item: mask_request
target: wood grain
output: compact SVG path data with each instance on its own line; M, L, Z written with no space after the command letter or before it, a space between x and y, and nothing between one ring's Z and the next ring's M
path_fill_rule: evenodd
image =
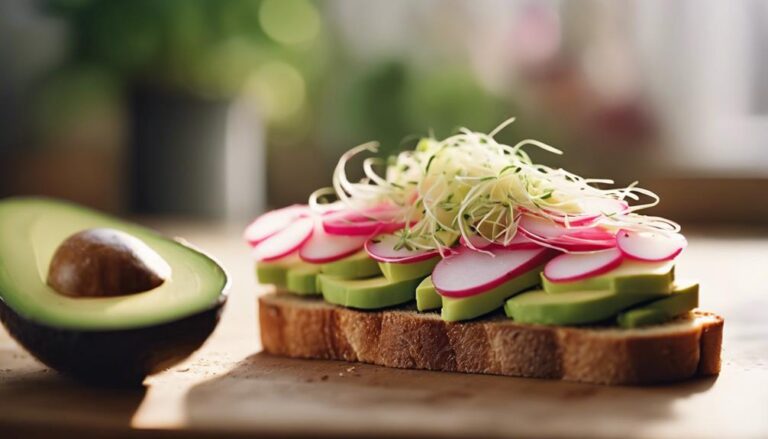
M222 322L208 343L188 361L146 381L143 389L125 390L91 388L78 385L41 366L11 341L5 333L0 333L0 438L57 436L62 437L244 437L258 434L264 437L311 435L317 437L512 437L584 437L668 438L685 437L768 437L768 269L768 235L762 232L732 233L725 230L689 231L690 246L678 265L678 276L701 280L702 308L714 310L726 317L721 376L673 385L646 387L610 387L543 380L393 369L334 361L294 360L260 354L254 298L267 290L255 285L247 250L239 242L239 227L177 223L164 223L159 228L171 231L212 252L230 271L234 285Z

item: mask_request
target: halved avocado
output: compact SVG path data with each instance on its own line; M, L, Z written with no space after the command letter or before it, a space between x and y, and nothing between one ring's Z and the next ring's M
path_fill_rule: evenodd
M181 361L202 345L215 327L226 299L227 276L224 270L211 258L184 243L167 238L145 228L72 204L39 198L17 198L0 201L0 318L12 336L38 359L50 367L84 381L114 384L139 384L145 376L165 369ZM46 280L53 257L60 245L71 236L89 229L110 229L125 233L141 241L163 259L170 268L169 276L157 287L146 291L107 297L80 297L62 294L49 286Z

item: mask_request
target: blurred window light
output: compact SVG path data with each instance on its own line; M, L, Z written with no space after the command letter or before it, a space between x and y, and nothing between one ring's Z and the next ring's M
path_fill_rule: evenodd
M319 13L315 5L306 0L266 0L261 5L259 12L259 21L262 28L267 35L276 42L289 45L305 43L314 39L319 34L321 22Z
M724 174L765 175L768 171L768 117L758 104L760 97L768 94L768 82L765 75L768 56L765 37L768 26L768 2L746 0L722 2L714 0L686 0L677 2L637 2L632 12L637 57L643 70L644 82L661 118L666 121L674 146L668 150L668 158L680 167Z

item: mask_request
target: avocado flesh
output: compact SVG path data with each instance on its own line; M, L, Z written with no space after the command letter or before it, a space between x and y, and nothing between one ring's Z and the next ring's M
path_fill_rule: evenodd
M317 276L320 272L320 266L315 264L300 263L295 266L288 269L286 275L286 288L289 292L302 295L307 295L320 294L320 290L317 286Z
M444 321L458 321L472 319L483 315L502 307L506 299L527 289L538 285L540 279L539 274L543 267L538 267L509 280L498 286L485 292L466 297L459 298L442 296L442 309L441 316Z
M258 283L264 285L274 285L280 288L286 288L287 284L287 274L289 269L302 263L296 255L282 259L269 262L258 262L256 265L256 275Z
M50 327L83 331L117 330L146 327L181 319L218 306L224 301L222 293L227 284L227 276L221 267L203 253L140 226L128 223L91 210L67 203L35 198L6 199L0 203L0 297L9 310L26 320ZM87 298L73 298L57 293L45 283L51 259L59 244L74 233L91 228L112 228L128 233L140 239L161 256L171 266L171 277L158 287L145 292L115 297Z
M690 282L677 284L670 295L641 306L633 308L619 314L617 318L617 323L624 328L633 328L637 327L663 323L692 310L698 306L698 300L699 284Z
M347 307L370 310L384 308L405 303L414 299L416 288L422 279L414 279L398 282L390 282L382 276L363 279L343 279L320 273L318 277L324 300L331 303Z
M549 293L543 290L535 290L510 298L503 307L507 316L521 323L532 323L550 325L573 325L599 322L616 316L619 312L636 304L662 297L667 293L646 293L620 294L608 290L588 291L572 291L554 294Z
M547 279L542 272L541 277L542 288L547 292L559 294L576 291L611 291L618 294L644 294L648 292L667 294L671 293L671 289L674 282L674 261L654 262L645 262L629 260L625 260L620 266L602 275L580 280L560 282L553 282Z
M391 282L396 282L418 278L420 279L431 274L433 270L441 258L438 256L434 257L423 261L408 263L378 262L379 267L384 276Z
M431 276L429 276L423 279L416 289L416 302L418 311L427 311L441 308L442 304L442 299L432 283Z
M381 271L377 262L371 258L363 249L361 251L349 256L330 263L320 264L321 272L325 274L344 279L357 279L381 276Z

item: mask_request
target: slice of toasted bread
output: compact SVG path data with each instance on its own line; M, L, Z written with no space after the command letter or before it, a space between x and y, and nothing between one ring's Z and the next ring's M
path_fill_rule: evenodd
M299 297L289 294L269 294L259 298L260 329L263 348L268 353L290 357L357 361L390 367L556 379L603 384L647 384L677 381L697 376L713 375L719 373L723 319L715 314L696 311L665 324L639 329L623 329L608 326L566 327L520 324L508 319L502 313L467 322L451 323L442 321L437 313L420 313L408 307L375 311L358 311L329 304L318 298Z

